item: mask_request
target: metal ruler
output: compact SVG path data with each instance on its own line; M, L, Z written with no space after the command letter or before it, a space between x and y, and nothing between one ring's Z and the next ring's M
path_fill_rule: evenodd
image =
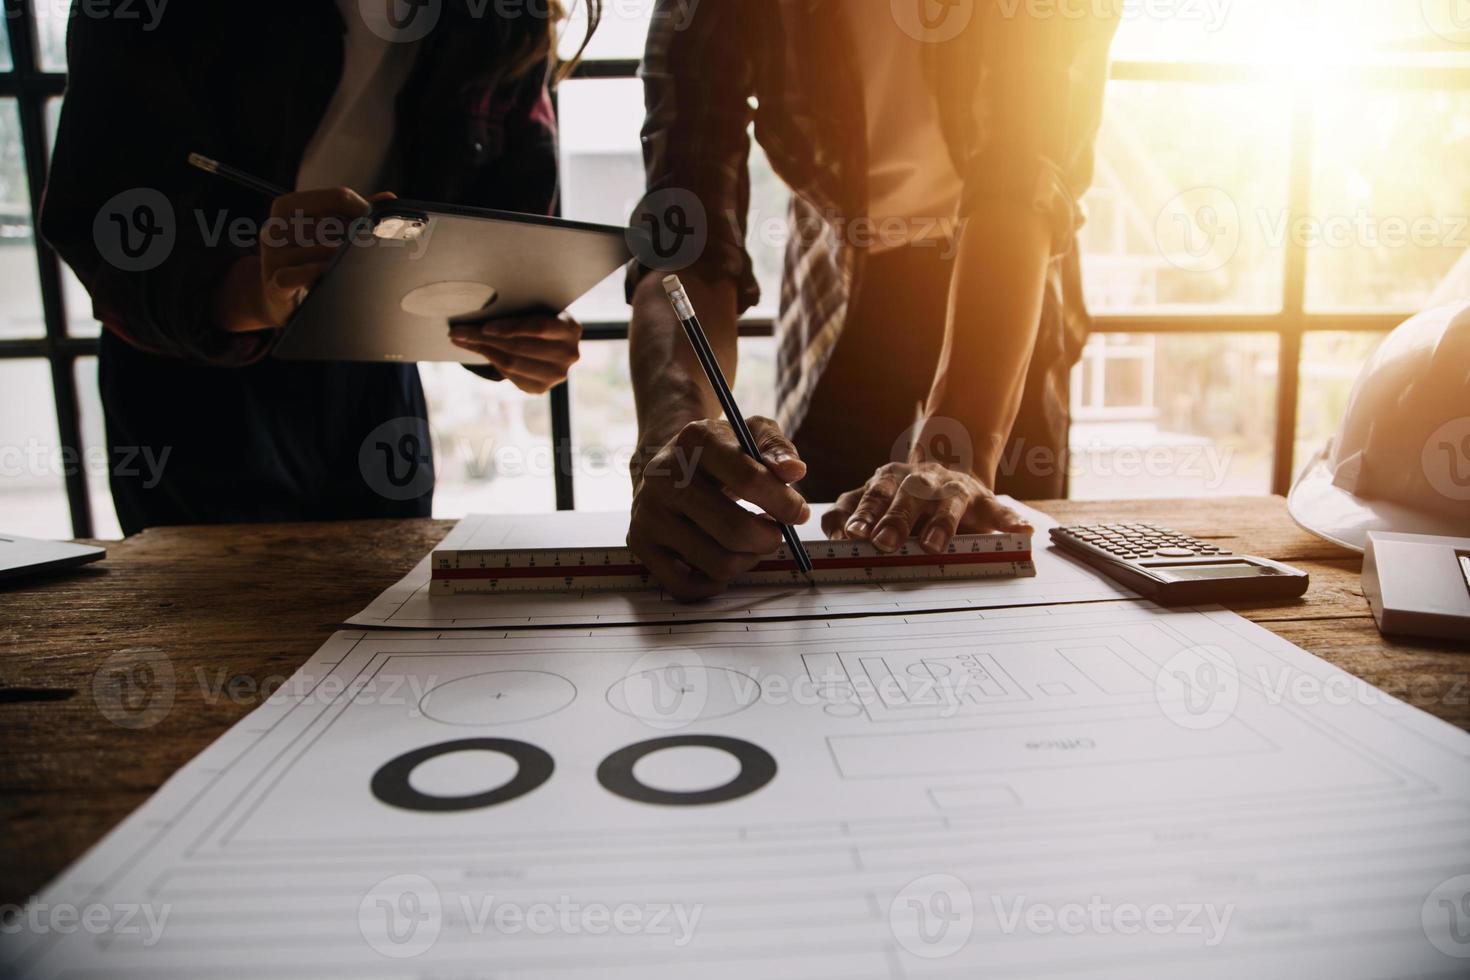
M638 591L659 587L648 570L628 548L593 548L508 551L435 550L431 562L431 592L441 595L581 591ZM1030 535L1019 534L957 535L943 554L928 554L912 540L893 553L881 553L867 542L827 541L804 542L814 565L812 580L819 584L845 584L1033 577L1036 573L1032 560ZM735 580L736 585L805 586L807 582L784 547Z

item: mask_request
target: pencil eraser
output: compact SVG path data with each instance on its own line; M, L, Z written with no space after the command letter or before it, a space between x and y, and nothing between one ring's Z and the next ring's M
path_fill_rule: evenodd
M672 295L682 289L682 285L677 275L669 275L664 278L663 283L665 289L668 294Z

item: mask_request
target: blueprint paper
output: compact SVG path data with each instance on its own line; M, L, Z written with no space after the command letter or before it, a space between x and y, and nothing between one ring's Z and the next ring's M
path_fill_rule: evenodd
M683 605L661 591L625 592L575 591L556 593L477 595L435 595L430 593L430 557L347 623L357 626L427 629L490 628L571 625L608 625L843 616L1040 605L1131 598L1134 594L1064 555L1047 543L1047 530L1057 523L1038 511L1007 500L1036 526L1033 556L1037 573L1034 578L787 587L737 587L712 600ZM465 518L449 533L441 547L481 550L626 546L627 513L564 512L551 514ZM820 540L822 507L799 532L804 540Z
M0 975L44 978L572 978L1003 977L1208 978L1464 976L1470 944L1462 916L1470 883L1470 736L1392 699L1226 611L1166 611L1141 602L898 617L542 631L340 632L285 687L192 762L36 900L40 925L0 934ZM45 928L45 909L97 910L94 931Z

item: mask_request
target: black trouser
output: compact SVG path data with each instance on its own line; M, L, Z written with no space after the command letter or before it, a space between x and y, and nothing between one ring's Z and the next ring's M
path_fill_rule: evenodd
M110 482L120 524L128 535L150 526L171 525L414 517L430 515L434 477L425 401L416 366L292 363L269 360L240 369L204 367L139 351L107 332L101 342L99 377L111 459Z
M941 247L911 246L867 258L840 340L813 396L809 412L791 435L810 471L799 487L809 501L830 502L846 491L861 487L883 463L905 461L907 449L900 438L913 426L929 395L944 335L953 262ZM1077 351L1067 343L1059 294L1050 281L1036 346L1028 373L1021 408L1001 461L996 491L1027 500L1060 499L1067 495L1066 450L1069 426L1069 375ZM964 365L953 365L949 384L964 384Z

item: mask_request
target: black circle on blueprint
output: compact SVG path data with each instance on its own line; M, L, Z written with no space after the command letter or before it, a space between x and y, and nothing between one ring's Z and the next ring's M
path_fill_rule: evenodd
M710 735L674 735L637 743L614 752L603 761L597 771L598 782L610 792L633 801L665 806L696 806L730 801L754 793L772 780L778 771L775 759L762 748L740 739ZM721 786L693 792L677 792L657 789L638 782L633 773L634 766L643 758L655 752L676 747L706 747L721 750L735 757L740 764L740 772L733 780Z
M490 738L472 738L436 744L408 752L383 765L372 777L371 790L375 798L388 805L419 812L453 812L484 808L513 800L529 793L546 782L552 774L555 763L550 755L538 747L514 740ZM454 797L431 796L412 788L409 778L414 769L426 761L448 754L469 750L490 751L508 756L517 763L516 775L504 784L486 792Z

